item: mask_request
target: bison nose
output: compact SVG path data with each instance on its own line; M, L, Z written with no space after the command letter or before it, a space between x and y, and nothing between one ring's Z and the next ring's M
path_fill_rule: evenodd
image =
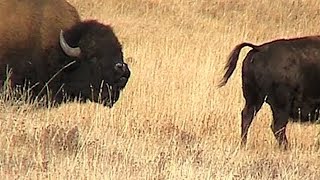
M115 66L115 70L121 72L125 72L127 69L127 65L124 63L117 63Z

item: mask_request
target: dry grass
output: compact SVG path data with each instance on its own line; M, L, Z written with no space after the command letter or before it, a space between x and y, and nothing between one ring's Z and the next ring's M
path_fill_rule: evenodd
M318 137L319 127L315 125L289 124L288 135L292 148L284 153L278 149L269 126L271 118L269 106L265 105L259 113L250 130L247 150L239 149L240 113L243 103L240 80L240 61L235 73L226 87L217 90L216 86L222 76L224 64L229 53L235 45L246 40L257 44L276 38L320 34L320 3L316 0L254 0L244 1L222 0L107 0L97 0L93 2L78 0L70 0L79 10L83 19L96 18L103 22L112 24L124 46L124 51L132 70L132 76L119 101L112 110L93 103L82 104L74 103L65 104L58 108L46 109L36 108L32 105L9 105L0 98L0 120L1 126L0 139L0 177L31 179L252 179L320 179L320 162Z

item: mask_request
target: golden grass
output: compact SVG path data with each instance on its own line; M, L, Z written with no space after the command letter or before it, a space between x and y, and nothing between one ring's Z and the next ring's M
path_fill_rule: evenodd
M240 114L243 104L240 80L241 62L227 85L219 90L216 86L222 76L227 56L233 47L244 40L258 44L277 38L319 34L320 2L316 0L291 0L287 1L257 0L240 1L226 0L107 0L96 0L92 2L79 0L69 0L79 10L83 19L94 18L113 26L122 43L133 75L118 102L112 110L93 103L82 104L74 103L65 104L58 108L42 109L36 108L32 105L9 105L0 98L0 120L1 126L0 139L0 177L6 178L41 179L320 179L320 162L318 138L319 127L314 125L289 124L287 134L292 148L285 152L278 149L269 126L271 120L270 109L266 104L258 114L249 132L248 149L239 149L240 131Z

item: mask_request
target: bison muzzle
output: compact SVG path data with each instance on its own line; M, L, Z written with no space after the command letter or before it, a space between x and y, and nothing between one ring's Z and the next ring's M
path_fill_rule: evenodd
M11 0L0 3L0 15L1 19L0 26L0 83L0 87L9 79L13 88L26 86L31 87L32 99L43 97L48 100L59 103L63 102L67 99L78 99L82 101L90 100L111 107L118 101L121 92L125 87L129 79L131 73L129 67L124 61L122 47L112 28L95 20L90 20L82 21L76 9L70 4L64 0L58 0L54 1L46 0L20 1L16 0ZM10 78L8 75L8 69L10 69Z

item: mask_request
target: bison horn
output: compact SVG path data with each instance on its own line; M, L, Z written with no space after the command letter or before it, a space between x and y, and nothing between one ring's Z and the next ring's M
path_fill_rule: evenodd
M59 39L60 45L63 50L68 56L75 57L79 57L81 53L81 49L78 47L72 48L74 47L70 47L64 38L63 34L63 30L61 30L60 33L60 37Z

